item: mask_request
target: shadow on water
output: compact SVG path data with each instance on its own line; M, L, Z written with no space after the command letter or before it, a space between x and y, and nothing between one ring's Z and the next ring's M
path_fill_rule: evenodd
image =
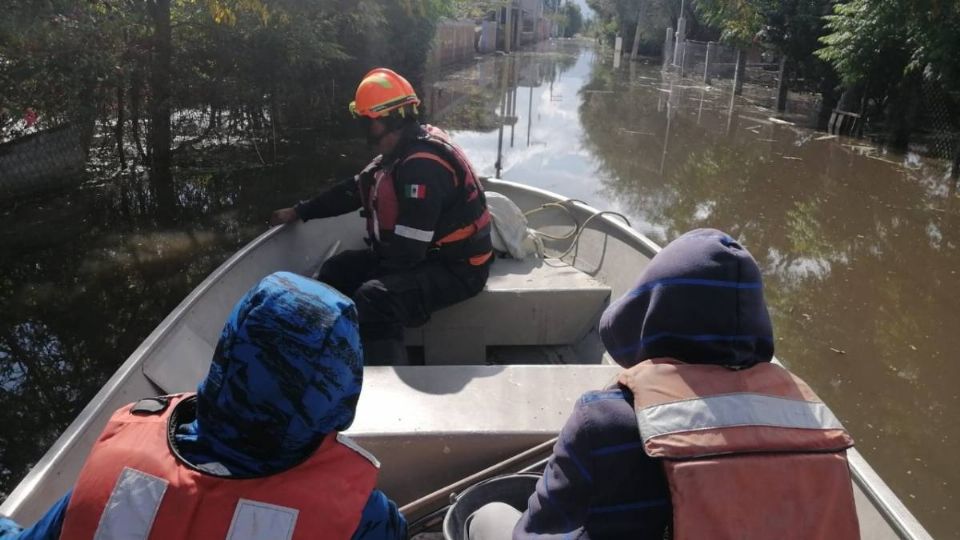
M960 397L954 383L960 376L953 352L960 349L960 317L952 300L960 295L960 198L948 162L886 151L863 140L833 136L772 117L772 112L722 90L664 78L656 66L628 62L618 70L596 51L571 42L553 42L536 51L483 60L471 68L449 74L432 87L445 97L433 110L436 123L450 128L484 174L495 174L499 166L503 178L540 187L628 215L636 228L662 244L695 227L717 227L739 237L762 265L777 332L777 355L812 384L856 435L859 449L935 536L948 536L960 530L955 500L960 491L960 473L946 449L960 438L960 429L952 419L960 410ZM463 121L481 119L475 128Z
M69 192L16 203L0 209L0 385L0 492L11 489L143 338L211 271L241 246L265 230L270 211L314 193L334 171L327 156L270 168L243 169L177 170L153 178L139 173L96 178ZM339 162L356 167L355 159L339 158Z

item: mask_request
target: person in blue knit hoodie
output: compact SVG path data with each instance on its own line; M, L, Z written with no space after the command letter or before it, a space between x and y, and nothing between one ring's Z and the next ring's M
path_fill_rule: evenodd
M406 521L392 501L373 487L379 465L372 456L340 433L352 423L362 384L363 358L358 335L356 308L351 300L322 283L282 271L264 278L237 303L226 323L207 374L195 393L142 400L117 412L97 441L73 489L65 495L32 527L24 529L8 519L0 519L0 540L115 537L118 532L142 538L203 538L230 537L327 538L390 540L407 538Z
M587 392L576 403L524 513L502 503L493 503L478 510L467 523L467 536L472 540L512 537L519 540L631 538L662 540L672 521L670 494L661 462L645 455L631 392L620 384L609 389ZM605 310L600 323L601 340L611 357L626 370L651 358L672 357L692 364L714 364L743 368L773 359L773 331L762 291L760 270L749 252L725 233L709 228L690 231L669 244L649 262L634 287Z

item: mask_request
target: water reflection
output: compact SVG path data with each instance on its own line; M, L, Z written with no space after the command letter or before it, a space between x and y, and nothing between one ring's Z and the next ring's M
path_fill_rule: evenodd
M769 111L720 91L663 79L656 66L630 64L617 69L599 53L567 43L552 43L536 52L486 60L437 84L447 92L469 92L472 86L482 87L486 99L448 104L435 110L437 124L449 126L484 174L495 174L498 162L506 179L538 186L628 215L636 228L663 243L694 227L719 227L743 239L764 268L778 337L778 356L813 384L855 433L859 448L936 537L958 534L955 498L960 491L960 473L945 449L960 437L960 428L950 419L960 408L956 383L960 373L953 351L960 350L960 319L951 299L960 296L958 233L960 229L960 198L946 162L883 152L862 140L839 138L771 118ZM480 130L453 120L471 116L485 118Z
M122 178L102 177L71 193L21 203L0 210L0 357L0 500L15 485L148 333L201 281L234 251L264 230L270 210L313 193L325 177L355 169L364 156L344 158L336 155L271 169L177 173L167 182L156 182L135 173ZM334 172L331 157L339 158Z

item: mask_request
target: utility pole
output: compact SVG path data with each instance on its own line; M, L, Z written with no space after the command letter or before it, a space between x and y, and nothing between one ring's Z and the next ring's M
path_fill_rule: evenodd
M676 42L674 52L673 64L676 65L680 59L681 49L685 40L686 28L686 20L684 16L684 12L685 0L681 0L681 4L676 35Z
M672 27L666 29L666 33L664 41L664 51L662 65L662 70L667 70L669 65L672 63L674 42L674 32Z
M622 56L622 46L623 38L618 35L615 38L615 42L613 62L613 67L616 69L620 67Z
M703 81L705 85L711 85L711 63L716 61L716 42L710 41L707 45Z
M635 61L638 54L639 47L640 43L640 39L641 27L643 11L643 0L641 0L640 5L638 9L638 16L636 28L631 53L631 61Z
M513 32L512 29L512 8L513 0L508 0L505 9L505 44L504 49L507 54L511 52Z

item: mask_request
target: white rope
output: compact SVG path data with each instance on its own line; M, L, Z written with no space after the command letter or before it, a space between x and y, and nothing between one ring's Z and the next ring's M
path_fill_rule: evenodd
M565 204L579 202L585 204L584 201L576 199L568 199L558 203L554 202L546 203L524 213L525 218L526 217L550 208L561 208L574 222L574 228L569 232L559 236L533 229L530 230L538 237L556 241L564 241L572 238L571 243L565 251L555 258L562 259L568 255L578 246L580 238L587 227L594 219L604 215L611 215L619 217L625 222L628 227L631 227L629 219L621 213L613 211L600 211L590 216L581 224Z

